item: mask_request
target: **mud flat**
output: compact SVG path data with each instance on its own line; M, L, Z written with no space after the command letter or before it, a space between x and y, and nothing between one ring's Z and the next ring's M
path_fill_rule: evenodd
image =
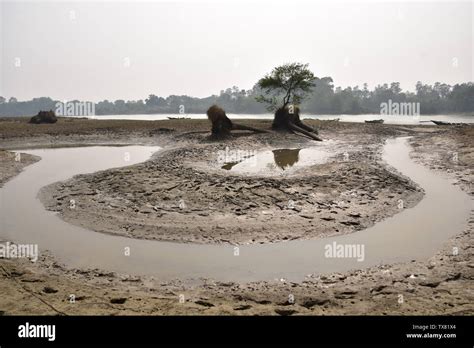
M36 162L40 160L40 157L35 156L27 154L16 154L10 151L0 150L0 167L2 172L0 176L0 188L6 182L13 177L20 173L22 169L26 166Z
M57 311L69 314L169 314L173 313L240 314L323 314L406 313L472 314L472 240L472 218L465 232L447 241L445 247L429 260L375 267L343 273L308 277L303 282L293 283L286 280L247 283L221 282L203 279L201 284L191 286L178 280L165 282L149 277L137 277L94 270L68 269L57 262L53 256L43 253L39 262L34 264L21 260L1 260L2 272L0 287L5 295L0 307L6 314L30 313L49 314ZM286 229L307 231L292 236L301 239L311 239L333 234L347 234L357 230L356 224L337 231L331 229L345 219L323 220L318 214L320 204L339 200L342 192L356 190L349 203L371 201L363 196L368 194L375 197L374 204L364 211L369 221L362 229L397 212L395 203L400 199L413 206L422 198L422 193L410 180L399 176L378 163L382 144L388 136L413 135L412 143L420 141L413 154L431 165L431 159L424 154L438 151L441 158L446 150L431 142L427 132L441 139L447 137L454 143L462 141L465 153L472 153L472 137L465 134L471 128L439 130L433 127L411 127L348 125L326 122L320 123L322 136L340 141L332 147L333 158L322 164L305 168L286 177L258 179L263 186L249 189L265 197L255 198L258 207L249 207L251 215L253 209L271 210L273 227L281 231ZM224 192L232 192L231 198L240 199L240 193L249 190L241 186L255 185L255 177L246 177L210 170L216 154L225 144L210 143L199 133L187 134L185 130L176 130L158 140L143 135L142 140L156 145L166 143L175 145L168 156L158 156L143 164L138 164L133 175L125 175L118 169L101 173L75 177L65 185L73 183L81 190L92 187L98 175L104 175L102 197L121 197L129 192L124 188L108 188L109 184L131 180L128 184L139 186L133 192L139 194L141 181L130 179L141 172L156 182L155 189L165 182L177 182L179 178L184 179L184 186L162 201L178 202L186 192L185 206L195 208L202 199L216 202L216 212L228 216L224 221L228 229L218 236L210 229L193 238L186 231L172 230L173 219L169 218L170 230L161 235L152 228L146 236L140 235L141 223L136 225L137 232L125 234L121 230L101 231L98 224L88 226L97 231L121 234L128 237L203 243L266 243L284 240L288 232L270 232L262 222L247 220L248 225L261 223L264 230L232 234L232 220L250 213L240 214L236 207L240 204L249 202L250 192L236 204L220 198ZM260 150L292 146L308 146L301 138L281 137L240 136L230 142L234 147ZM472 169L472 159L463 156L460 168L445 165L445 175L458 175L462 168L463 178L469 178L465 172ZM165 204L162 217L173 214L176 221L184 226L191 221L178 205L171 208ZM359 213L357 205L343 209L339 202L323 213L331 214L331 208L339 214ZM53 184L42 192L44 202L55 202L52 197L59 188ZM301 211L278 207L277 202L296 202L304 201ZM66 221L82 224L76 215L69 216L57 204L48 206L60 212ZM329 223L325 228L309 227L298 219L321 220ZM122 209L128 214L131 221L142 213L124 205ZM316 204L318 208L311 211L317 218L309 219L299 215ZM13 137L4 140L4 148L10 148L21 139ZM118 130L112 137L114 142L127 143ZM90 211L101 207L97 201L92 209L83 209L82 216L89 218ZM44 134L38 134L34 140L22 139L40 144ZM317 198L303 196L305 192L325 195ZM59 135L55 145L71 140ZM145 190L138 202L148 202ZM78 300L72 304L68 299L72 293ZM100 219L111 219L99 210ZM278 214L285 214L286 219L277 220ZM274 188L278 182L285 192ZM393 194L397 190L403 193L399 196ZM204 184L207 188L195 190ZM170 165L167 172L163 165ZM79 202L86 196L79 195ZM94 204L92 200L83 205Z
M232 153L255 153L255 163L259 167L259 154L297 145L306 150L315 143L296 137L262 136L240 137L224 143L209 143L203 133L198 139L185 141L166 148L151 160L141 164L78 177L44 187L39 198L48 209L57 212L67 222L99 232L135 238L207 244L254 244L337 235L364 229L399 211L398 204L401 199L406 207L413 207L424 195L419 188L407 178L397 175L380 163L380 153L385 136L370 133L352 137L348 135L332 135L331 140L318 146L328 155L322 163L299 166L295 162L295 169L236 172L222 169L218 159L225 153L232 160ZM76 209L69 209L69 201L73 196L76 203Z

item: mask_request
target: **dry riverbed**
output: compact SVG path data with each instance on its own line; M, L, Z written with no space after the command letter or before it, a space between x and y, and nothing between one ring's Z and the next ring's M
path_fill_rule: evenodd
M292 239L308 239L353 232L397 213L399 199L408 207L414 206L424 194L411 180L399 176L380 162L380 152L386 137L412 136L413 158L453 178L461 187L472 195L473 127L415 127L310 121L320 128L322 138L332 140L323 146L332 154L326 163L302 168L288 175L237 175L218 168L216 158L225 148L257 151L279 148L303 148L317 144L293 135L239 135L223 144L209 141L205 132L209 127L206 121L117 121L61 120L55 125L27 125L24 120L14 121L0 121L1 148L7 149L40 146L69 146L77 144L143 144L164 146L164 150L145 163L76 177L68 181L51 185L42 190L40 197L48 208L59 212L66 221L101 232L139 238L198 243L266 243ZM282 280L244 284L216 282L207 278L192 286L179 280L163 283L157 279L109 273L99 270L71 270L57 263L46 251L35 264L22 260L1 260L0 311L6 314L161 314L396 314L473 314L472 217L468 229L451 240L430 260L377 267L340 274L309 276L303 283L292 283ZM16 162L14 155L2 151L0 158L2 184L35 159L24 155ZM249 120L246 124L263 128L269 126L269 121ZM72 196L77 209L67 209Z

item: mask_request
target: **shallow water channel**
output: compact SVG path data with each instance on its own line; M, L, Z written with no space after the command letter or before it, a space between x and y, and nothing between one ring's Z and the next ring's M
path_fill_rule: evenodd
M378 264L427 258L435 253L447 239L461 232L465 228L472 206L472 200L457 187L450 184L448 180L413 162L409 157L410 148L405 138L389 139L384 147L383 160L420 185L426 194L420 203L409 209L403 209L397 214L367 229L347 235L313 240L300 240L261 245L247 245L239 246L238 254L232 245L202 245L132 239L98 233L66 223L54 213L46 210L38 199L37 194L41 187L77 175L142 162L160 148L136 146L116 147L89 147L34 150L21 150L42 157L41 161L29 166L19 175L4 185L0 192L0 238L18 243L37 243L40 250L50 250L57 259L70 267L87 268L98 268L108 271L139 275L152 275L164 280L175 279L191 280L204 277L218 280L239 282L261 280L270 280L283 278L294 281L301 281L307 275L362 268ZM328 248L332 250L333 245L358 246L358 250L364 250L363 257L359 254L348 257L328 257ZM126 257L124 249L130 247L130 255Z

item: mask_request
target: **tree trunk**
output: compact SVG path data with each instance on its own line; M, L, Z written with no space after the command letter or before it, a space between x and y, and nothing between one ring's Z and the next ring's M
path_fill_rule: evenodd
M212 124L211 133L211 137L217 139L221 139L229 137L231 131L233 127L232 121L227 117L224 110L216 105L212 105L207 111L207 115Z
M309 126L304 124L300 119L299 112L299 108L295 106L290 107L284 106L286 107L279 108L275 113L274 122L273 120L272 128L276 130L283 131L292 131L300 133L313 139L319 141L323 141L318 135L317 137L318 131Z
M245 130L252 131L258 133L268 133L268 131L266 130L256 128L249 126L242 125L234 123L233 122L233 126L232 130Z
M291 123L289 125L290 129L303 134L317 141L322 141L322 138L321 138L314 133L307 131Z
M207 115L212 124L211 137L215 139L224 139L230 137L232 130L246 130L255 132L260 133L267 133L267 131L248 126L233 123L226 115L225 111L221 108L216 105L212 105L207 111Z

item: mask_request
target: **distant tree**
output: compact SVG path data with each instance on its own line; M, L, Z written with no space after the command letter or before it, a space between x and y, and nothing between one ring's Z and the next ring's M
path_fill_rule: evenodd
M332 113L341 114L343 109L341 93L339 92L340 93L336 93L333 99L332 98L331 107Z
M452 89L452 88L450 85L438 82L436 82L433 87L433 88L440 97L440 98L445 99L447 98L450 93Z
M394 95L397 95L402 91L400 87L400 83L398 82L392 82L390 86L390 89Z
M363 98L366 99L370 96L370 93L368 89L368 85L369 84L365 83L363 85Z
M96 103L95 111L97 115L130 114L163 113L173 113L182 112L186 114L205 113L210 105L217 104L229 113L261 114L268 110L275 110L275 117L278 113L278 120L283 120L282 129L288 128L287 121L291 118L296 122L298 109L296 104L310 114L347 114L380 113L382 103L387 103L390 99L394 102L420 103L420 114L465 113L474 113L474 86L472 82L453 85L437 82L432 85L417 82L415 92L403 91L399 83L395 82L378 85L370 91L366 82L362 88L357 87L335 88L331 77L315 78L305 65L295 63L276 68L248 90L241 89L236 86L221 90L220 94L201 98L173 95L165 99L152 94L145 100L129 101L119 100L112 102L105 100ZM47 97L41 97L23 101L19 101L15 98L0 97L0 116L32 116L43 110L54 110L58 101ZM297 76L302 77L302 88L298 89L301 83ZM293 116L290 111L296 111ZM275 128L279 128L278 121Z
M324 78L316 79L315 86L312 93L310 94L308 99L305 103L305 109L310 112L317 113L332 113L331 104L332 100L334 97L334 89L333 82L332 78L328 77L322 77Z
M457 84L453 86L452 91L448 97L449 103L453 111L458 112L474 112L474 83L470 82L469 83Z
M157 95L151 94L150 94L148 98L145 100L145 104L148 106L160 106L164 104L165 100L164 98L156 96Z

